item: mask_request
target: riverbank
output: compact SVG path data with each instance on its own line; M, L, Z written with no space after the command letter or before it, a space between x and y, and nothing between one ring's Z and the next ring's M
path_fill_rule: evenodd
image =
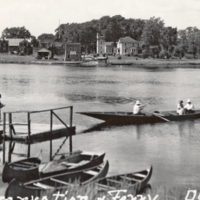
M122 56L120 60L119 60L117 56L116 57L112 56L109 56L106 64L105 60L101 60L100 59L99 64L104 65L134 65L145 66L166 67L189 67L187 66L194 67L200 67L200 59L184 59L186 58L178 59L157 59L147 58L143 59L143 58L134 57ZM48 60L44 59L38 60L32 55L28 56L13 55L5 54L0 54L0 63L9 64L41 64L48 65L69 64L79 64L82 62L80 61L63 61L63 56L55 56L54 60Z

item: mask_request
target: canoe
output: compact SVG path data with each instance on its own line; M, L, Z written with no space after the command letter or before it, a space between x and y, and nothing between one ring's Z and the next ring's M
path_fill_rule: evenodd
M152 123L170 121L179 121L195 119L200 118L200 110L196 110L195 113L191 114L178 115L176 112L177 111L159 111L161 112L155 111L151 113L147 112L145 113L144 111L144 115L135 115L131 112L78 112L78 113L105 121L108 123L115 124L133 124Z
M142 191L141 190L145 188L150 179L152 175L153 167L151 166L150 168L137 172L112 176L99 179L98 180L93 182L93 183L97 189L98 192L101 192L113 190L125 189L130 190L134 190L137 194Z
M51 176L60 173L75 171L83 169L88 168L95 166L97 166L103 163L103 160L105 156L105 153L97 153L81 151L76 151L78 152L74 152L72 155L68 155L65 159L65 157L62 157L61 159L42 164L39 166L39 173L41 178L44 177Z
M15 180L12 180L6 190L5 194L5 198L12 197L13 197L13 200L17 200L17 196L20 196L20 198L24 198L26 197L31 199L32 198L40 197L44 192L50 192L56 190L56 191L67 190L67 189L76 187L81 185L85 185L95 180L106 176L109 168L109 164L108 161L107 161L102 164L101 165L90 168L88 168L84 170L80 170L72 172L65 173L49 177L43 178L29 182L23 183L21 183Z
M7 162L5 163L2 174L2 180L5 184L5 182L9 182L14 178L18 180L23 182L28 181L35 178L39 178L38 169L42 159L42 150L37 156L13 162L8 164Z
M41 165L41 161L37 163L38 158L30 158L16 162L8 164L8 163L5 164L2 177L3 182L9 182L14 178L19 181L22 182L26 182L44 177L50 176L61 173L79 170L79 169L83 169L91 167L96 166L102 163L105 155L105 153L97 153L87 152L77 151L70 154L65 154L65 156L57 160L48 162ZM33 162L34 168L30 165L29 169L26 162Z

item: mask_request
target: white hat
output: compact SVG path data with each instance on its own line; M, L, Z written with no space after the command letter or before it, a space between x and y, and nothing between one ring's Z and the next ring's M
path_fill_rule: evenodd
M192 101L190 100L189 98L187 101L188 103Z
M140 103L138 99L136 102L137 105L140 105Z

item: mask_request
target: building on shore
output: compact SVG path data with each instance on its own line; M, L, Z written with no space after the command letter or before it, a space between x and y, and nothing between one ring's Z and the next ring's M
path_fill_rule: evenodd
M112 42L105 42L105 40L103 36L99 36L101 35L98 33L97 34L97 46L96 44L97 48L97 54L104 55L102 54L112 55L114 52L114 43Z
M39 44L39 47L42 48L46 48L47 49L53 45L54 39L55 38L46 38L44 39L40 39L38 40Z
M139 46L139 42L135 40L128 36L127 37L121 38L119 40L117 44L117 48L118 52L117 53L121 55L125 55L132 54L137 55L138 53Z
M8 42L8 52L13 53L11 52L17 51L15 52L19 52L19 46L20 42L21 42L25 39L21 38L8 38L6 39Z
M65 54L64 61L79 61L81 58L81 44L79 43L71 43L68 42L64 43L65 50Z

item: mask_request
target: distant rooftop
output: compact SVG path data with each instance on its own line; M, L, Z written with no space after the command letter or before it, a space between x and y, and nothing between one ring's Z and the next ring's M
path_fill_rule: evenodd
M127 36L123 38L121 38L120 37L119 42L124 43L137 43L139 42L135 40L128 36Z
M21 38L8 38L6 39L8 42L10 47L11 46L19 46L19 43L23 41L25 39Z

